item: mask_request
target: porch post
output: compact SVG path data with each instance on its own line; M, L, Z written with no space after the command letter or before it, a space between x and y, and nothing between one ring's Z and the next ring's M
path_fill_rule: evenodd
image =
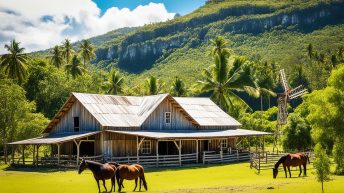
M181 140L179 140L179 159L180 167L182 165L181 154L181 149L182 147Z
M159 158L158 149L159 145L157 144L159 144L159 140L156 140L156 166L160 165L159 164Z
M22 160L24 166L25 164L25 145L22 145Z
M137 163L139 163L139 153L140 147L143 142L145 138L143 137L139 142L139 136L137 136Z
M12 160L12 164L14 164L14 160L15 150L15 145L12 145L12 152L11 156Z
M78 143L75 139L74 142L76 144L77 148L77 155L76 164L79 165L79 161L80 149L80 145L81 141L79 142Z
M36 145L33 145L33 159L32 164L35 165L35 153Z
M38 158L39 154L38 156L39 150L40 145L38 143L37 147L36 156L36 166L38 166Z
M199 163L199 146L198 148L199 144L198 146L199 142L198 144L198 138L196 141L196 163Z
M263 135L262 139L263 137L263 144L262 149L263 147L263 153L265 150L265 136Z
M61 144L59 143L57 143L57 146L58 150L57 148L58 152L58 158L57 156L58 161L58 165L60 165L60 148Z
M256 138L256 152L258 152L258 141L260 145L260 141L258 136L254 137Z

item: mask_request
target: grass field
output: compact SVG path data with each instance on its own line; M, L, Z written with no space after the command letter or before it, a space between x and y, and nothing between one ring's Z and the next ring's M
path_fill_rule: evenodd
M148 184L149 192L186 192L190 193L197 192L227 192L278 193L290 192L305 193L314 193L321 192L321 185L315 179L314 170L310 170L307 177L297 177L298 171L294 170L292 174L295 177L286 179L281 172L277 179L272 179L272 171L263 171L258 176L253 169L251 170L248 163L239 163L241 164L195 166L189 167L161 169L146 169L146 177ZM2 167L0 170L0 193L7 193L80 193L97 192L97 186L94 180L91 172L87 170L79 176L76 170L59 171L51 169L13 169ZM339 193L344 192L344 176L332 176L332 180L325 183L325 193ZM124 185L126 189L122 190L126 192L131 192L134 185L134 181L125 181ZM110 188L110 180L106 183Z

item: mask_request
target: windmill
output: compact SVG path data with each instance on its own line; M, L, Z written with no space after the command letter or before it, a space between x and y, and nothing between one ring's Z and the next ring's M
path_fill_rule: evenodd
M283 93L279 93L277 97L278 110L277 119L277 123L275 132L274 137L273 152L278 147L277 142L278 144L278 138L280 134L280 128L287 123L287 119L288 115L287 108L290 101L291 100L301 96L309 92L308 91L308 90L301 85L298 86L292 89L289 86L286 77L284 69L280 69L280 80L284 91Z

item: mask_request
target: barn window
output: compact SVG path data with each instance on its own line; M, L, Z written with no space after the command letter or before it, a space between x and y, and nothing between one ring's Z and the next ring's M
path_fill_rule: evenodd
M151 142L150 140L147 140L143 141L143 142L141 146L141 153L144 154L151 154Z
M221 141L220 139L221 147L222 148L227 148L228 147L228 143L227 139L222 139Z
M165 124L170 124L171 122L171 112L165 112Z
M74 117L74 132L79 132L79 128L80 122L79 121L79 117Z

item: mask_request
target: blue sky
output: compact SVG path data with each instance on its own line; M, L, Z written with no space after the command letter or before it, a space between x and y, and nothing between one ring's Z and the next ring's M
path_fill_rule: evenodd
M93 0L98 6L102 11L103 14L107 9L111 7L126 8L133 9L140 5L146 5L150 3L150 2L157 3L163 3L165 6L168 12L178 13L182 15L189 13L198 8L204 4L206 0Z
M206 0L38 0L0 0L0 54L8 52L2 46L14 39L20 42L27 52L47 49L59 44L66 38L70 39L73 42L103 34L110 31L125 27L135 27L157 22L162 22L173 19L176 13L184 15L195 10L204 4Z

